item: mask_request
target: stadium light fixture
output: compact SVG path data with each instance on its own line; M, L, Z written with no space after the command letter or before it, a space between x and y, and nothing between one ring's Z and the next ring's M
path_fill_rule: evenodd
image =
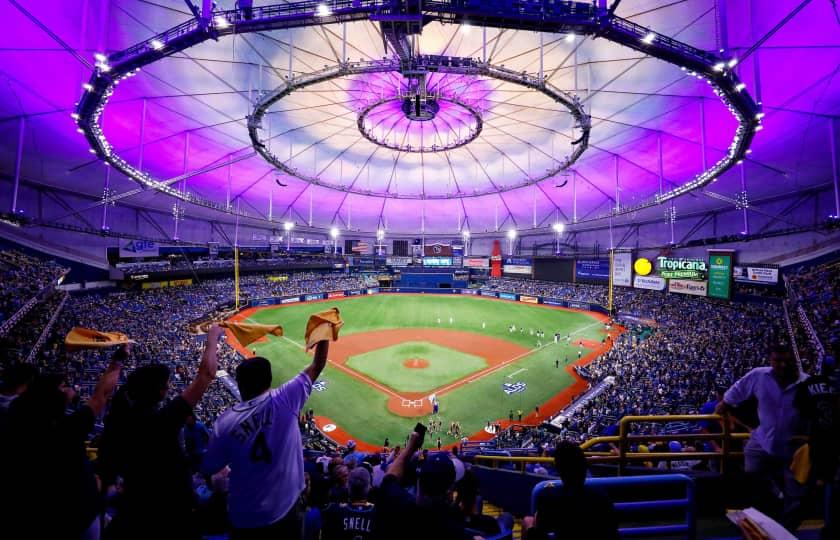
M723 70L726 66L727 65L723 62L719 62L713 66L714 71L719 72L723 71Z
M284 221L284 230L287 231L291 231L294 227L294 223L290 221L286 221L285 223Z
M322 3L317 6L316 13L316 15L320 17L326 17L331 15L332 13L330 9L326 4Z
M462 233L463 238L468 239L470 238L470 231L468 230L463 230Z
M565 229L565 225L560 222L556 222L558 223L553 224L552 228L557 234L561 234L563 233Z
M517 234L516 230L514 229L510 229L507 233L507 235L508 239L512 240L516 238Z
M107 57L105 54L101 53L95 53L94 55L94 59L95 59L97 63L106 63L107 61Z
M336 227L332 227L330 230L330 236L334 239L336 239L339 235L339 229Z
M739 92L743 90L746 86L745 83L741 82L735 86L735 90Z
M727 63L727 67L730 68L730 69L735 67L738 63L738 59L737 58L733 58Z
M648 32L641 40L642 42L649 45L653 43L656 38L656 34L653 32Z
M164 43L157 39L152 39L150 43L150 46L155 50L159 50L163 48L164 47Z
M220 29L224 29L229 28L230 24L225 17L221 16L215 16L214 21L216 28Z
M384 239L385 235L385 231L382 229L378 229L376 235L377 240L381 241L382 240Z
M570 33L566 35L565 40L567 42L573 42L575 38L575 34L574 33Z
M468 23L462 23L460 27L460 32L464 34L469 34L471 27Z
M755 115L756 120L761 120L765 115L765 113L763 112L760 112Z
M89 91L93 90L93 86L92 85L88 83L84 83L82 86L84 90Z

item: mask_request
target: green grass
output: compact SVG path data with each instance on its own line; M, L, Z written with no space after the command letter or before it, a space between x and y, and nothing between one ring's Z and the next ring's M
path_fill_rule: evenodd
M279 338L270 336L268 342L251 345L254 350L272 361L275 386L279 385L308 365L310 358L305 355L301 347L306 322L310 315L334 306L338 306L345 322L341 335L390 328L448 328L487 335L510 341L530 349L536 348L536 338L527 333L511 333L507 330L510 324L529 329L542 329L550 342L554 332L573 333L573 338L582 338L600 342L604 334L602 325L594 318L584 313L538 307L526 304L455 295L395 295L381 294L327 302L300 304L264 309L250 317L253 322L283 324L286 336ZM481 430L488 420L507 419L509 409L531 411L571 384L572 380L565 370L554 368L554 359L575 361L577 357L577 347L562 342L558 344L551 343L511 365L444 395L440 400L440 412L444 422L461 421L465 434ZM316 414L328 417L356 438L379 445L386 436L393 441L401 441L418 420L391 414L386 408L387 397L379 391L328 364L321 378L329 383L325 392L313 392L306 407L314 409ZM501 389L502 383L518 381L528 384L525 392L508 396ZM444 443L454 442L444 434ZM507 378L511 374L523 368L527 369Z
M428 392L487 367L486 361L482 358L426 342L407 342L402 344L380 349L352 357L347 362L348 366L399 392ZM428 361L428 367L420 369L407 367L402 364L409 359L422 359Z

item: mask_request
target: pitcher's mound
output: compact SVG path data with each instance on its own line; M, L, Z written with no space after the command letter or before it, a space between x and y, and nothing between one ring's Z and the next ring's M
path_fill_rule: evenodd
M412 359L408 359L403 362L404 367L415 369L423 369L428 367L429 363L427 360L419 358Z

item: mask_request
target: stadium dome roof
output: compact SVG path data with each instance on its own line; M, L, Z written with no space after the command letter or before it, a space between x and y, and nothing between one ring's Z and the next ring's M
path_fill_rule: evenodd
M603 38L430 22L413 45L419 54L470 59L525 77L544 77L551 87L574 100L592 121L586 148L568 164L583 129L572 108L534 87L486 73L428 73L424 88L434 99L415 110L413 81L392 70L337 74L291 90L265 108L254 146L247 124L257 102L286 85L290 71L297 80L337 67L343 59L370 63L394 58L377 23L365 20L312 27L219 36L153 62L117 86L101 116L102 133L122 159L175 190L257 218L366 231L426 232L485 231L507 228L529 229L603 218L614 209L632 207L685 184L726 156L739 123L708 82L674 65ZM725 172L717 182L676 198L678 212L697 211L750 199L757 200L831 182L829 127L840 109L840 23L830 1L731 2L707 0L621 1L616 14L641 26L738 63L734 70L765 116L743 163ZM126 204L215 219L223 210L182 202L118 173L110 174L71 117L95 66L95 53L110 55L193 18L185 2L173 0L49 0L34 2L11 1L0 6L5 30L0 36L0 55L5 83L0 88L0 124L3 170L13 171L21 117L24 121L22 176L34 182L100 197L107 174L110 193ZM618 222L664 215L670 202L617 216ZM217 9L234 9L233 2L225 0ZM285 169L266 160L268 151Z

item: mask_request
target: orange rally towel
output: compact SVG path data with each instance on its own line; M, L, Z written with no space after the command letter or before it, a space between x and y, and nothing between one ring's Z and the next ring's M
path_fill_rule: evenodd
M122 345L128 343L137 343L133 340L129 339L126 334L119 332L103 332L91 329L79 327L74 327L67 335L65 339L65 345L68 350L73 350L103 348Z
M312 348L318 342L331 339L335 342L338 338L339 330L344 323L340 316L338 308L330 308L332 309L312 315L307 322L305 337L306 345L307 349Z
M251 323L226 322L219 323L220 327L230 329L234 336L240 343L244 347L266 335L270 334L278 337L283 336L283 328L279 325L271 325Z
M804 444L797 449L793 456L790 468L795 480L800 484L806 484L810 475L811 468L809 444Z

